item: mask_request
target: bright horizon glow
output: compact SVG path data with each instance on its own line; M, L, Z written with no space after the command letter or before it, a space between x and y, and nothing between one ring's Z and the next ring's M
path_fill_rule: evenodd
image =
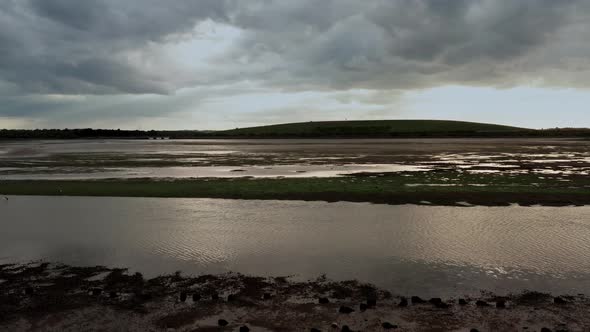
M560 127L590 127L590 117L587 112L587 107L590 103L590 93L580 89L556 89L523 87L503 89L453 86L448 86L405 93L393 92L388 96L376 96L374 91L363 90L340 92L267 92L259 90L242 93L231 96L203 96L195 107L190 101L195 92L186 92L171 96L150 95L127 97L120 97L121 101L92 108L86 102L92 103L93 96L87 98L66 96L62 98L51 96L57 100L73 101L57 114L57 119L48 118L28 121L18 117L0 117L0 122L4 128L22 129L47 128L102 128L174 130L218 130L294 122L358 120L420 119L451 120L490 123L537 129ZM120 107L132 110L128 119L119 114L115 120L100 118ZM177 106L177 109L169 109L169 113L140 116L153 110L168 105Z

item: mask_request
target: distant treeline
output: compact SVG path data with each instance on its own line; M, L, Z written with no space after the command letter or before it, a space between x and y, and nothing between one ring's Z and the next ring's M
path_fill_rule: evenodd
M23 130L12 130L4 129L0 130L0 139L79 139L102 138L144 139L151 138L168 138L172 139L195 138L207 136L206 132L184 130L178 131L159 131L151 130L147 131L137 130L99 129L83 128L85 129L45 129Z
M203 138L317 138L321 137L342 138L355 138L370 137L374 138L403 137L409 138L416 137L585 137L590 138L590 129L582 128L561 128L534 130L494 131L470 131L466 130L441 132L424 131L406 132L394 132L385 127L361 127L347 126L345 127L334 127L318 128L310 132L296 134L280 132L244 132L238 133L231 131L215 131L169 130L161 131L153 130L145 131L141 130L95 129L88 128L82 129L38 129L30 130L0 129L0 139L82 139L105 138L136 139L180 139Z

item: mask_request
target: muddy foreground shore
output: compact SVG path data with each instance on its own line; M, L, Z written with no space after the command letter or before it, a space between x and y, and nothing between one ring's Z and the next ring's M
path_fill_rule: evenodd
M552 331L590 331L590 299L583 295L561 296L530 292L501 297L484 292L477 298L420 299L408 294L399 295L354 281L334 282L322 277L312 281L296 282L283 277L268 278L231 274L185 277L178 273L145 280L140 273L130 274L125 270L102 267L78 267L37 262L25 264L0 265L0 330L7 331L287 331Z

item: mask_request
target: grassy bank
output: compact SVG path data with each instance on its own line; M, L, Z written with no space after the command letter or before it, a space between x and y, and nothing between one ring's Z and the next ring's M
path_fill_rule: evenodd
M440 171L436 172L417 172L373 175L368 174L337 178L259 179L244 178L218 179L155 180L151 179L113 180L77 180L73 181L51 180L17 180L0 182L0 195L53 195L76 196L157 197L229 198L234 199L280 199L365 202L397 204L413 203L422 204L453 205L459 202L467 202L477 205L506 205L512 203L527 205L537 204L558 206L565 205L583 205L590 204L590 180L585 177L570 178L567 182L559 181L551 176L521 175L469 174L452 171Z
M533 129L486 123L445 120L364 120L354 121L314 121L278 124L244 128L237 128L226 130L124 130L82 128L78 129L39 129L31 130L9 129L0 129L0 140L35 139L184 139L215 138L382 138L461 137L465 138L488 137L590 137L590 128L567 128Z
M375 120L371 121L331 121L311 122L291 123L236 129L218 132L217 134L233 136L291 136L295 137L358 136L380 136L431 135L442 135L459 136L471 134L475 135L480 134L502 134L527 131L528 129L492 124L458 121L432 120Z

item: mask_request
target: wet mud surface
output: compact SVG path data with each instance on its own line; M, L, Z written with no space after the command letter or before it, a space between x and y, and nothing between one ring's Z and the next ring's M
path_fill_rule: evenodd
M590 171L590 141L570 139L398 139L380 140L376 139L303 140L197 140L175 141L132 141L110 140L80 141L48 141L4 142L0 148L0 179L75 179L152 177L163 178L216 177L330 177L364 172L379 173L384 172L452 170L477 173L560 175L566 177L573 175L588 175Z
M140 273L128 274L126 270L101 267L78 267L45 263L0 265L0 329L14 331L77 331L81 330L172 331L312 331L347 331L383 331L387 330L404 331L511 331L587 331L590 327L590 300L582 294L559 296L530 292L501 297L483 291L479 297L465 297L421 299L410 294L397 294L355 281L334 282L322 277L309 281L293 281L286 277L267 278L230 274L186 277L178 273L145 280Z

